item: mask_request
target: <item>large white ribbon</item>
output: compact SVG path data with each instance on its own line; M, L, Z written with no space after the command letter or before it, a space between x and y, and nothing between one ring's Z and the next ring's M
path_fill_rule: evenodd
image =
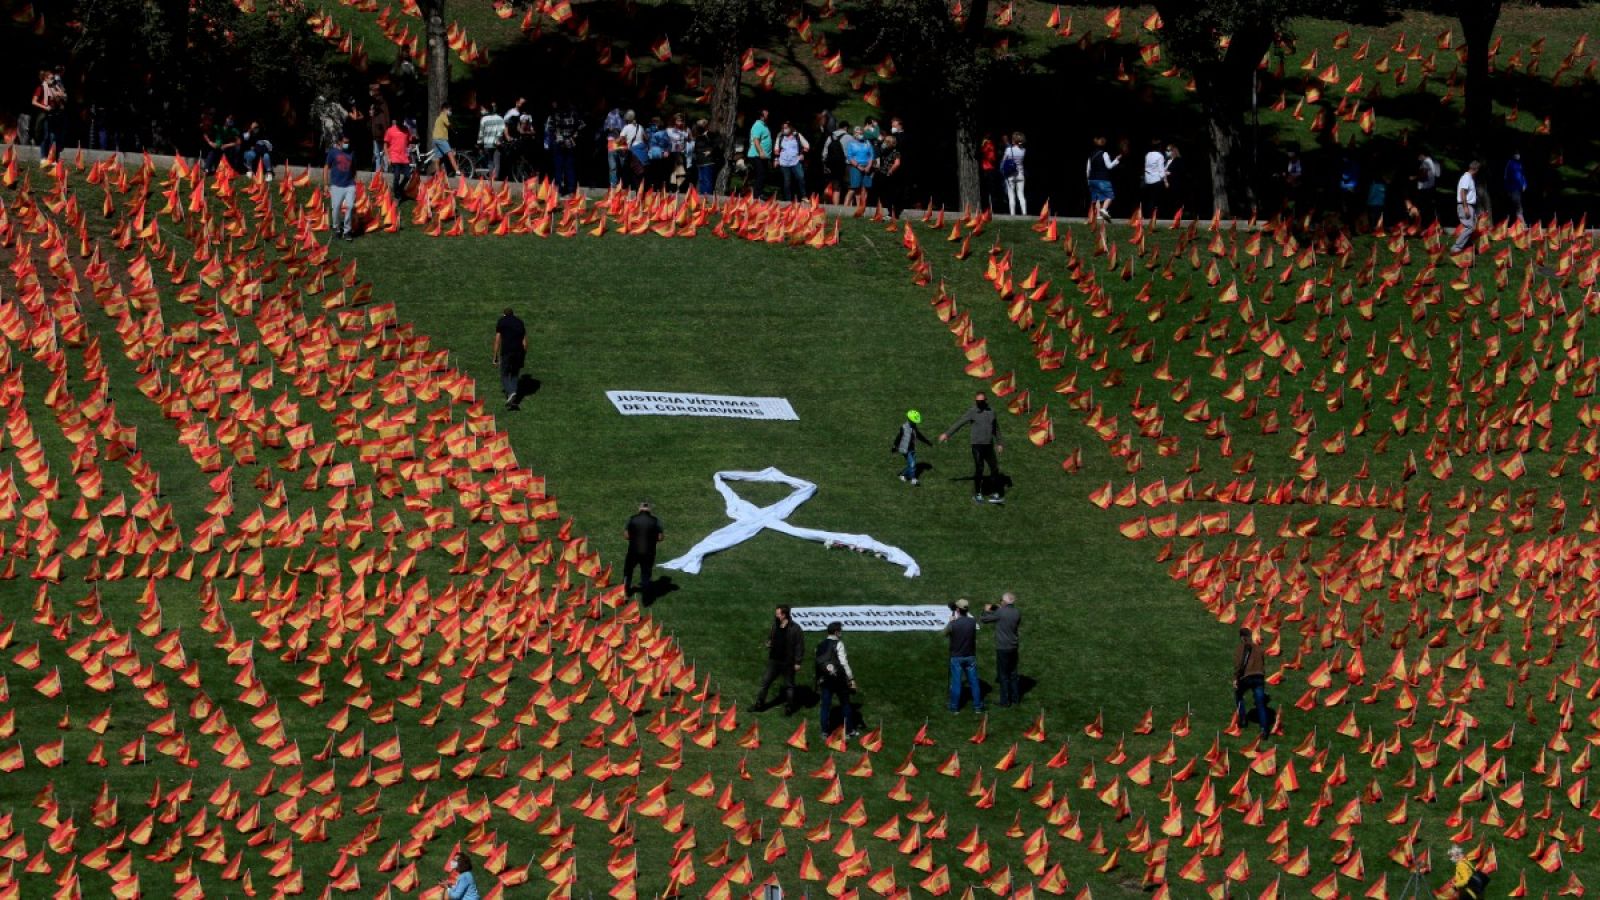
M818 488L815 484L769 467L760 471L723 471L713 475L714 486L723 497L730 523L706 536L683 555L661 565L662 568L697 574L705 557L742 543L766 529L795 537L831 545L839 545L872 552L892 563L903 567L907 578L920 575L920 568L913 558L899 548L882 543L867 535L839 533L795 526L787 521L788 516L815 494ZM741 497L728 485L729 481L788 484L794 490L783 500L765 507L758 507Z

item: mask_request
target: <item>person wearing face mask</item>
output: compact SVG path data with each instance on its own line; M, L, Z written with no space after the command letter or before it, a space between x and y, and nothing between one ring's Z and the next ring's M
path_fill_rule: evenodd
M338 142L327 154L323 173L325 182L329 187L331 206L330 220L334 230L334 236L349 241L353 239L353 213L355 205L355 185L356 171L354 159L350 151L350 140L348 136L341 136Z
M777 140L777 161L781 172L784 200L791 201L804 199L806 192L804 169L805 156L809 151L809 143L804 136L795 130L790 122L784 121Z
M997 452L1004 450L1000 442L1000 431L997 416L989 404L985 393L980 392L975 395L973 406L939 436L940 443L947 442L952 434L964 427L971 425L970 438L971 452L974 465L974 502L984 502L984 473L987 466L992 485L986 501L996 504L1005 502L1002 492L1003 477L998 465Z
M472 861L466 853L458 851L447 864L447 879L440 885L446 892L447 900L482 900L474 878Z

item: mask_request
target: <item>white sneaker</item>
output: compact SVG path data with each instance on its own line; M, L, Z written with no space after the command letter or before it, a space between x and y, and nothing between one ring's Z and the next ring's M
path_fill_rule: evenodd
M909 479L912 486L920 486L920 480L916 478Z
M906 482L910 479L903 473L898 476L902 482Z

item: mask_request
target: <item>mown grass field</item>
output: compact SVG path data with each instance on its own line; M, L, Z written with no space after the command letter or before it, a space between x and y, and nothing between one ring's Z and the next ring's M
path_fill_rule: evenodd
M575 236L432 237L430 223L321 248L316 198L293 183L220 192L163 173L100 169L50 189L35 174L6 190L8 451L13 458L5 711L19 764L0 784L0 804L15 815L5 853L21 897L69 883L98 894L136 874L146 895L278 889L405 894L433 882L449 846L462 842L512 895L660 892L675 878L685 894L746 894L771 874L791 890L879 893L950 891L1397 896L1412 861L1430 861L1438 885L1451 839L1497 868L1494 892L1572 890L1585 881L1588 747L1594 740L1592 360L1582 339L1598 262L1591 237L1572 233L1496 234L1464 275L1428 233L1314 247L1285 231L1083 229L844 219L833 247L618 232L638 207L547 207ZM1025 616L1021 710L945 713L945 650L935 634L850 636L871 735L829 749L806 714L750 713L771 606L986 600L1017 591ZM653 498L669 529L663 560L726 522L711 473L772 465L820 485L797 524L869 534L910 551L925 573L912 581L884 562L768 533L717 557L645 610L607 593L606 567L621 564L620 527L640 495ZM907 407L940 429L1000 380L1011 491L1004 507L972 504L962 438L932 452L923 488L900 484L888 439ZM793 424L619 416L603 398L609 388L787 396L801 415ZM1240 622L1263 632L1283 734L1264 744L1228 733L1228 657ZM507 304L529 321L539 395L502 413L488 351L493 320ZM426 201L430 216L529 224L470 191ZM1037 447L1025 437L1047 403L1054 439Z

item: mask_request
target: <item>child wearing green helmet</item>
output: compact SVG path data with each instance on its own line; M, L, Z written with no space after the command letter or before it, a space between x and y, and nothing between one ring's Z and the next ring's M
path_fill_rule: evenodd
M899 477L902 482L908 482L913 486L920 486L915 452L917 440L931 447L933 443L920 432L919 425L922 419L920 412L914 409L908 411L895 436L891 450L905 458L905 466Z

